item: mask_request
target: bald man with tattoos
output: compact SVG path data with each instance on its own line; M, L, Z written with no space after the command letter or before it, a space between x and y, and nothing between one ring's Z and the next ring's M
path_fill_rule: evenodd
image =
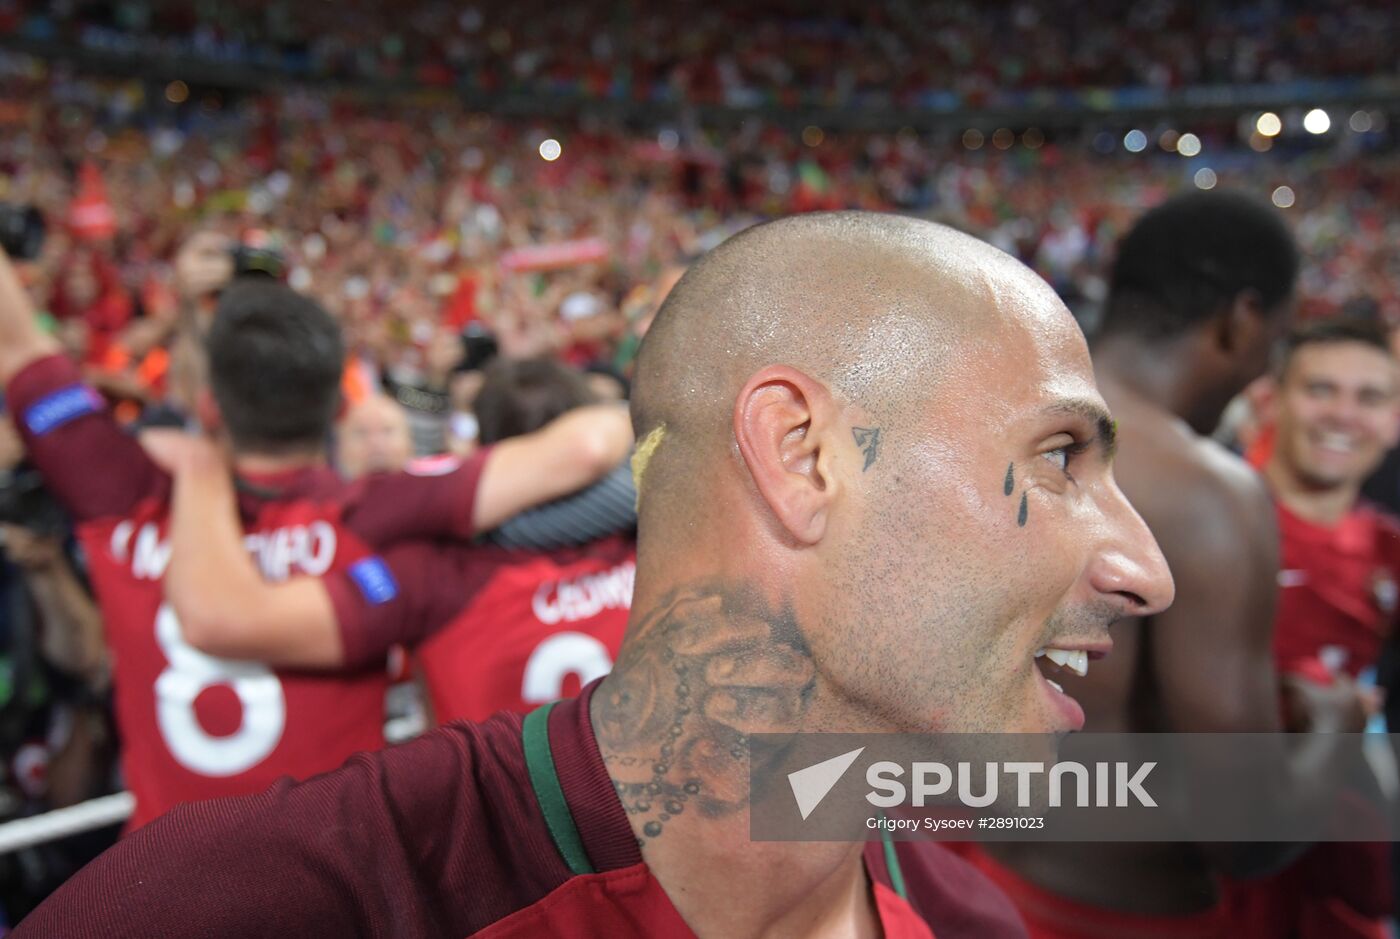
M672 292L641 348L633 404L639 490L639 550L631 622L614 671L573 698L529 714L445 727L405 746L352 759L342 770L253 797L182 808L128 840L73 879L17 935L243 935L855 937L995 937L1023 935L1014 913L933 844L757 843L749 839L746 743L753 732L1060 732L1078 729L1083 712L1046 674L1040 649L1060 649L1070 659L1107 650L1112 620L1158 613L1172 601L1172 581L1154 539L1112 480L1113 425L1096 387L1084 338L1055 294L1024 266L986 244L932 223L862 212L783 219L739 234L697 263Z

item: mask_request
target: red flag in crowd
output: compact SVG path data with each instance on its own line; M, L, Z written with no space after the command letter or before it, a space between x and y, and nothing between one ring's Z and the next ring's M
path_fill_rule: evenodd
M110 237L115 233L115 216L108 198L100 170L92 161L85 161L79 171L76 194L69 208L68 221L72 233L78 238L84 240L98 240Z

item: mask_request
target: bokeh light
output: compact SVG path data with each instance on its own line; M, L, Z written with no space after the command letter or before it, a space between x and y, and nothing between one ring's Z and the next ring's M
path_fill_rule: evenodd
M1331 123L1330 115L1324 109L1316 108L1307 113L1303 120L1304 129L1311 134L1318 135L1324 134L1330 129Z
M1272 112L1265 112L1260 115L1256 121L1256 129L1259 134L1265 137L1270 137L1277 136L1282 130L1282 122L1278 115Z

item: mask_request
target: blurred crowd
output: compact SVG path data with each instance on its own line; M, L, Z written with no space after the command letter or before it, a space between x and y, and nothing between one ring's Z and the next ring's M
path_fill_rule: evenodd
M816 104L927 107L988 104L1008 92L1079 88L1240 84L1395 75L1395 22L1383 0L1223 3L1199 4L1178 0L1144 3L1028 0L989 6L975 3L819 3L554 4L532 0L502 5L425 2L388 6L367 0L331 3L189 4L155 0L105 2L12 0L0 5L0 33L137 55L187 56L335 79L372 79L579 98L724 104L735 106Z
M15 94L0 100L0 201L38 205L51 227L31 288L71 352L99 373L108 391L146 405L165 394L166 346L174 330L178 246L197 229L278 257L290 284L320 299L346 325L355 362L350 395L385 384L409 410L429 415L415 430L421 453L449 447L470 390L453 390L465 359L464 331L488 332L507 356L556 355L573 364L612 368L623 374L657 302L688 260L758 219L797 211L846 207L910 211L971 231L1028 262L1091 323L1112 246L1130 220L1174 191L1205 184L1289 198L1288 214L1305 250L1301 309L1306 316L1360 307L1400 321L1400 225L1383 210L1400 196L1400 166L1379 115L1369 134L1346 131L1333 147L1261 154L1231 143L1233 132L1208 133L1202 155L1189 159L1154 146L1146 153L1126 153L1107 131L1051 137L1035 129L991 135L839 134L811 126L798 133L755 121L726 136L696 127L631 130L581 122L533 125L467 112L448 99L376 102L297 90L229 99L211 91L178 112L140 83L85 80L16 56L7 61Z

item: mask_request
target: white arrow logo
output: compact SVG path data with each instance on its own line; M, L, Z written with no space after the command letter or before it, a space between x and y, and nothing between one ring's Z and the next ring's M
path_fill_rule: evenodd
M803 820L807 819L863 751L862 747L788 774L789 781Z

